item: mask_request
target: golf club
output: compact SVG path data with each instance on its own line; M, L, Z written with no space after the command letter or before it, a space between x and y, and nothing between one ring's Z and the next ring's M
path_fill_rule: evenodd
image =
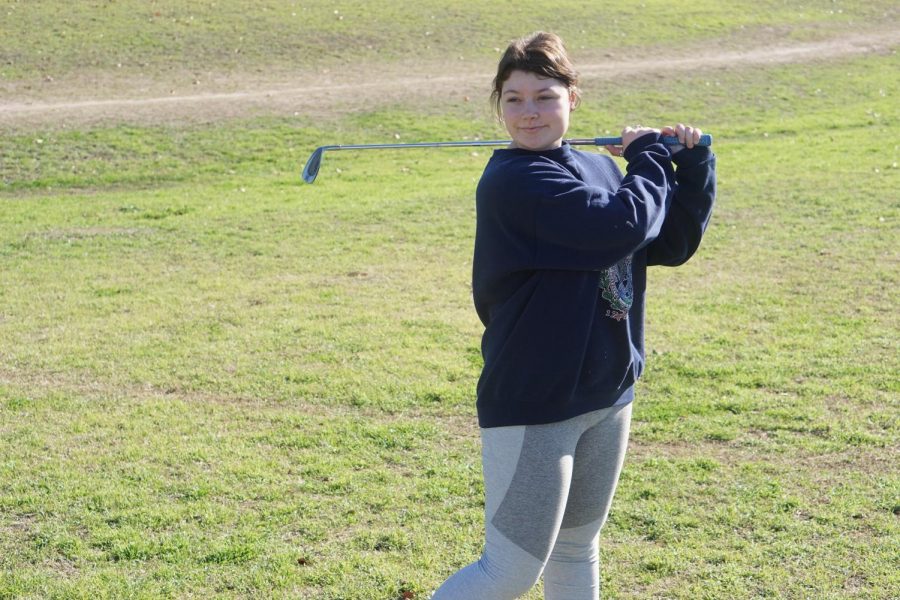
M302 172L302 177L305 182L311 184L315 181L321 166L324 151L347 150L417 148L500 146L510 145L510 140L480 140L478 141L428 142L408 143L364 144L340 145L327 145L316 148L308 160ZM582 138L564 140L571 145L590 145L595 146L618 145L622 143L622 137L599 137L597 138ZM698 145L707 146L712 145L712 135L703 133ZM677 137L671 136L665 136L660 139L664 144L675 145L679 143Z

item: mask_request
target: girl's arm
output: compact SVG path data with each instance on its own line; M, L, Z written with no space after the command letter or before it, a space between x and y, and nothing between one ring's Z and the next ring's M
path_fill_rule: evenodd
M684 149L675 149L672 160L676 167L675 174L676 183L671 203L659 235L647 248L649 265L677 266L686 262L697 250L710 219L716 195L716 158L708 147L693 146L692 142L699 135L699 131L679 125L677 129L663 128L663 134L676 135L683 139L686 130L688 135Z
M627 172L618 189L601 188L588 185L576 178L561 165L541 157L530 160L522 158L498 167L494 173L483 178L478 189L479 219L485 233L484 242L494 248L493 257L509 254L511 249L517 248L515 265L509 268L581 270L602 270L637 251L655 238L662 226L674 176L668 151L658 140L658 134L643 136L629 145L625 154L629 161Z

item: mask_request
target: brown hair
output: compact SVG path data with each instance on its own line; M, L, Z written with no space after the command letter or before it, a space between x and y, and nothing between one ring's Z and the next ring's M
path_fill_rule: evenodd
M513 71L518 70L533 73L538 76L560 80L574 95L576 106L580 100L580 91L577 86L578 76L570 60L562 39L556 33L536 32L511 42L499 62L496 76L493 81L493 89L491 95L491 101L498 117L502 116L501 105L501 95L503 85Z

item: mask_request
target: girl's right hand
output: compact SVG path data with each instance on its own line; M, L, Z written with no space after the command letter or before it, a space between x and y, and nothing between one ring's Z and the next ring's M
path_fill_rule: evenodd
M635 127L628 126L623 129L621 134L622 140L622 145L618 146L609 145L605 147L613 156L622 156L630 143L642 136L652 133L657 135L660 134L660 130L640 125L633 126Z

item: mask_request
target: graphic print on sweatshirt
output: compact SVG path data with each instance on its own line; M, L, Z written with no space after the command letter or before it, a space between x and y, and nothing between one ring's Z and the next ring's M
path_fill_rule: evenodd
M626 318L633 302L634 294L632 276L632 259L630 255L602 273L600 283L601 295L610 305L610 309L606 311L605 315L618 321Z

